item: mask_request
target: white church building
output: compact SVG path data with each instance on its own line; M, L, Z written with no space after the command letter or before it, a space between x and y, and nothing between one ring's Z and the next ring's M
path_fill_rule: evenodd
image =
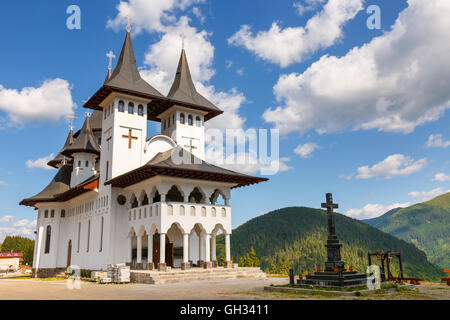
M205 122L223 113L222 111L197 92L190 74L185 49L182 50L174 82L167 98L142 79L137 68L129 31L127 32L121 53L114 71L109 70L103 85L83 106L94 111L91 115L87 115L82 129L75 133L71 129L64 146L56 158L48 163L59 170L50 184L38 194L19 203L37 209L37 227L32 274L38 278L63 274L68 266L75 265L87 270L105 270L108 264L126 263L136 270L164 270L168 267L186 269L194 267L217 268L216 236L222 233L225 238L225 268L232 267L230 237L232 232L230 199L231 189L250 185L268 180L231 171L205 162ZM161 133L147 138L148 121L161 122Z

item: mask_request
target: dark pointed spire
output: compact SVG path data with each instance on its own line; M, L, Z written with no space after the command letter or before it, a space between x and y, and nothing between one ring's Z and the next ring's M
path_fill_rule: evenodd
M193 81L191 75L188 64L185 50L183 48L182 50L176 74L173 84L168 94L168 98L172 100L177 101L199 107L204 110L221 111L221 110L197 92Z
M108 69L108 71L106 77L104 81L104 84L106 84L109 80L111 78L112 72L111 74L111 69Z
M76 140L68 147L63 150L62 154L66 156L71 156L75 153L91 153L99 155L100 153L100 148L95 140L92 130L91 125L91 120L90 116L86 116L86 119L80 132Z
M67 163L73 160L67 157L62 154L65 148L69 147L73 142L74 141L73 130L70 126L70 130L65 143L63 147L56 157L52 160L46 164L50 166L56 168L60 167L60 166L65 164L64 161Z
M139 71L136 65L136 60L132 45L130 33L127 32L118 62L108 81L104 84L105 86L117 89L131 93L143 94L147 96L163 97L163 95L141 78Z

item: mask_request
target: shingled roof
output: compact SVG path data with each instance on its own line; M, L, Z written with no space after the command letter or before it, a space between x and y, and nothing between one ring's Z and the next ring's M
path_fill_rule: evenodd
M114 70L110 76L108 74L103 85L86 103L83 107L97 110L101 110L100 104L110 93L115 92L133 95L149 99L161 99L165 100L165 98L162 94L141 78L139 71L136 65L136 60L132 45L130 33L127 32L118 62Z
M100 153L100 148L95 140L92 130L91 125L91 117L87 116L84 123L82 128L78 136L74 142L69 146L62 151L62 154L66 156L71 156L75 153L79 152L80 153L91 153L99 155Z
M64 160L68 162L72 160L71 158L66 156L62 154L63 150L68 147L73 143L74 140L73 131L71 127L65 143L63 147L56 157L52 160L51 160L46 164L48 165L55 168L58 168L58 165L62 163Z
M225 182L236 184L235 188L254 184L269 180L266 178L256 177L247 175L216 166L200 159L178 146L165 152L159 153L151 160L143 166L105 182L105 185L111 185L114 187L124 188L150 178L157 175L171 176L183 178ZM185 153L184 159L191 159L190 163L184 163L178 164L173 161L172 154L177 152L180 156L181 151Z

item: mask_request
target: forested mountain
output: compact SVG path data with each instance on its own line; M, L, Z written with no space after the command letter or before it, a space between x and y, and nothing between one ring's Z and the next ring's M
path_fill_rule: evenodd
M23 254L23 260L24 258L23 264L27 264L31 266L33 262L34 240L18 236L6 236L1 246L1 251L21 251Z
M238 262L240 257L245 256L253 247L264 271L276 270L285 272L289 266L293 267L296 273L304 273L308 269L314 270L315 265L323 269L326 258L326 249L324 245L327 237L327 216L326 211L303 207L289 207L271 212L255 218L233 230L231 241L233 261ZM365 272L368 264L367 253L379 250L387 250L400 251L403 256L404 271L406 275L433 280L437 280L442 274L440 268L428 261L426 255L413 245L381 231L357 220L336 213L336 224L337 234L343 246L341 252L344 261L358 271ZM398 265L394 261L394 268L398 271ZM223 237L218 242L223 242Z
M377 218L363 221L385 232L412 243L425 252L430 261L441 266L442 268L446 268L450 267L450 193L446 193L429 201L398 210L393 213L389 212Z

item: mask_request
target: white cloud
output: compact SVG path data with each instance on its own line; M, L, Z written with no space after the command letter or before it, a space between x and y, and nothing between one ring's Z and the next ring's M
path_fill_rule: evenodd
M313 143L308 143L301 145L301 144L296 147L294 151L294 153L295 153L304 158L309 158L316 149L320 148L317 144Z
M72 99L70 85L66 80L60 79L54 79L52 80L46 80L39 88L31 87L26 87L19 91L15 89L8 89L0 85L0 110L7 113L11 121L15 124L23 124L29 122L56 122L66 117L73 116L76 106Z
M430 200L440 195L450 192L450 190L447 190L445 191L439 187L439 188L434 189L429 191L420 191L410 192L408 195L411 197L416 198L417 201L422 202Z
M1 218L0 219L0 223L4 223L12 221L15 218L12 216L6 215L8 216L5 216Z
M407 176L412 174L421 170L425 167L427 163L427 159L425 158L415 161L411 158L401 154L395 154L389 156L381 162L376 164L371 167L367 166L363 166L357 169L358 175L355 177L358 179L368 179L376 177L383 177L387 179L397 176Z
M304 4L303 4L300 2L295 2L293 5L293 6L296 10L297 14L300 16L302 16L307 12L316 10L319 6L320 5L326 1L327 0L304 0Z
M312 54L318 50L329 47L342 38L342 28L345 23L355 17L358 12L362 9L363 0L330 0L324 7L322 11L313 16L304 27L290 27L282 29L277 22L273 22L271 28L267 31L260 31L254 36L250 26L246 25L241 26L240 30L227 40L230 45L243 47L252 52L262 59L286 67L295 62L302 62L307 56Z
M280 105L266 110L263 116L266 121L274 124L284 134L294 131L302 133L315 129L320 133L330 133L342 131L346 129L363 130L377 129L382 131L410 133L419 125L439 119L450 106L450 91L447 86L450 81L450 42L448 38L450 7L450 1L432 1L408 0L409 5L399 16L391 30L360 47L355 47L342 57L325 55L315 62L302 74L296 73L281 75L273 91Z
M368 204L360 209L350 209L345 212L345 215L359 220L375 218L380 216L393 209L401 207L401 208L410 206L412 204L408 202L406 203L397 203L385 206L380 204Z
M438 134L434 135L430 135L426 144L427 147L435 147L446 148L450 146L450 140L448 141L444 141L443 138L442 134Z
M150 1L146 0L130 0L128 1L120 1L116 8L119 11L116 17L107 21L107 27L111 28L115 30L124 29L128 22L127 17L130 17L132 22L132 30L133 34L138 34L144 31L151 33L156 32L165 32L168 25L174 24L177 20L174 11L179 10L185 10L192 5L204 2L204 0L154 0Z
M450 181L450 174L448 175L444 173L439 173L434 176L433 181L437 181L441 182Z
M193 10L193 13L196 17L201 23L204 23L205 19L205 17L202 13L200 8L198 7L193 7L192 12Z
M32 169L36 168L41 169L47 170L51 170L55 169L51 167L46 164L51 160L54 159L54 155L53 154L49 154L51 155L41 158L39 158L35 160L27 160L26 163L26 167Z

